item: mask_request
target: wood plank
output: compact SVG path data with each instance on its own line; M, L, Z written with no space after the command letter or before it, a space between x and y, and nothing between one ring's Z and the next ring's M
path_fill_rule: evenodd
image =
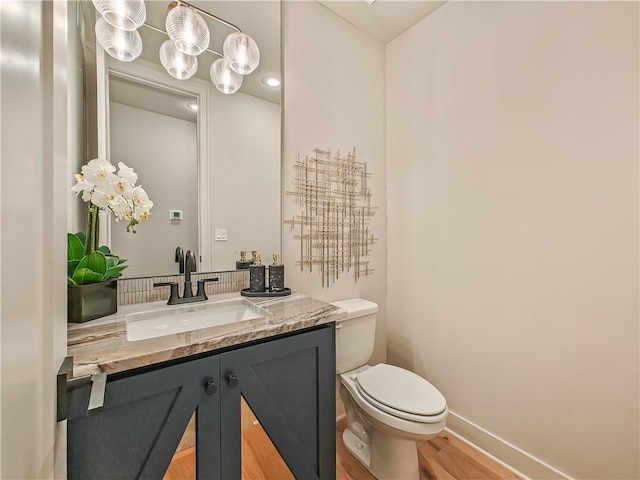
M242 436L241 450L242 472L241 471L242 480L259 480L267 478L267 477L261 467L260 463L254 454L253 450L247 442L244 433Z
M433 457L424 457L420 451L419 452L420 480L456 480L456 477L451 474Z
M286 464L277 450L260 424L250 427L245 428L242 432L243 443L242 441L242 459L244 465L245 461L245 451L250 450L252 455L262 471L263 475L260 479L296 480L290 471Z
M463 441L450 434L447 433L443 435L448 441L451 446L457 450L465 454L492 472L496 476L493 478L508 479L519 479L518 476L503 466L493 460Z
M164 480L180 480L195 479L195 447L191 447L180 451L175 454L163 479Z
M443 433L427 441L417 443L421 480L466 480L470 479L503 480L512 480L520 478L504 467L462 441L447 433ZM294 478L284 462L260 425L244 428L242 435L242 480L281 480ZM346 449L342 441L342 433L345 427L345 420L337 423L336 434L336 472L338 480L376 480L365 467L352 455ZM176 453L163 480L182 480L195 478L195 449L191 448Z
M448 472L456 479L491 479L498 478L488 469L464 453L450 446L447 446L439 451L433 458Z

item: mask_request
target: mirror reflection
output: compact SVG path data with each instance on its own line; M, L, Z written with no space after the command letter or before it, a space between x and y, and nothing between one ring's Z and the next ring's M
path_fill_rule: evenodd
M219 56L206 51L199 55L197 72L189 80L178 80L169 75L160 63L159 50L168 37L152 28L139 27L143 45L142 54L132 62L123 62L104 54L105 80L105 135L96 135L107 144L97 150L105 153L112 163L124 162L139 174L139 180L154 203L151 218L138 228L135 235L127 234L123 226L114 223L107 226L105 242L121 256L129 260L128 277L175 274L179 272L175 257L176 247L194 251L199 262L198 271L232 270L242 251L259 250L265 259L280 251L280 153L280 88L269 87L266 76L280 77L280 3L269 1L196 1L190 3L235 25L255 40L260 50L260 62L255 71L243 77L242 86L235 94L227 95L217 90L210 78L210 67ZM147 1L147 24L164 29L168 2ZM211 33L210 49L220 52L225 38L235 30L205 17ZM89 1L82 8L94 9Z

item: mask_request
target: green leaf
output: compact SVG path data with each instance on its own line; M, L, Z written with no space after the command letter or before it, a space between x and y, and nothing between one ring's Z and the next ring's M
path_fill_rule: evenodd
M99 273L94 272L87 268L77 268L72 278L72 282L75 284L82 285L94 283L98 283L103 281L103 275Z
M86 267L94 272L104 276L107 269L107 263L105 255L101 252L95 251L87 257L87 263Z
M118 265L120 265L128 261L127 260L127 259L122 258L120 257L118 261Z
M75 270L80 262L79 260L69 260L68 263L68 277L72 277Z
M118 265L119 259L117 256L113 255L106 255L107 267L107 269L114 267Z
M110 251L109 247L102 245L104 246L100 246L96 251L102 252L105 255L111 255L111 251Z
M123 270L129 266L124 265L122 266L118 266L107 269L107 270L104 276L105 279L110 278L119 278L122 274L122 270Z
M68 233L67 239L68 241L68 260L80 260L84 255L84 246L80 239L74 234Z
M86 244L86 233L84 232L78 232L74 235L82 242L83 246L83 248Z

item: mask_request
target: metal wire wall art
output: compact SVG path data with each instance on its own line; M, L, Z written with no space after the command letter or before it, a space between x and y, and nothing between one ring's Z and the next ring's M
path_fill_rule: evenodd
M295 239L300 239L300 258L296 263L302 271L312 272L316 267L321 273L323 287L328 287L342 275L351 274L355 281L374 272L367 257L371 255L373 245L378 241L369 228L377 207L371 205L372 194L367 182L372 174L367 169L367 163L357 161L355 146L353 150L342 157L339 150L335 155L330 151L315 148L312 155L307 155L303 158L298 154L295 164L294 191L286 191L286 195L293 195L301 209L300 213L283 222L290 225Z

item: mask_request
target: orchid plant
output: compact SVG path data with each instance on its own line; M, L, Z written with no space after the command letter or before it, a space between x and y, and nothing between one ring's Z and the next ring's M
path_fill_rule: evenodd
M78 195L82 194L83 201L89 203L87 226L86 234L68 234L68 280L70 284L81 284L95 283L111 278L118 278L126 266L121 265L124 261L111 253L107 246L99 246L98 214L100 209L110 210L117 222L124 220L128 222L126 231L135 233L137 225L149 218L153 203L143 188L135 185L139 177L133 169L119 161L117 174L116 169L110 162L100 159L94 159L81 168L81 173L75 175L77 183L70 189Z

